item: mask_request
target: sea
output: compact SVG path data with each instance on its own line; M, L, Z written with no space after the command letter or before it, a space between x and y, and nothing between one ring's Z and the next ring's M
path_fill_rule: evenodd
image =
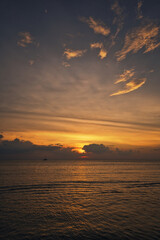
M72 161L49 161L26 161L22 160L20 161L0 161L0 239L7 240L69 240L73 239L78 240L98 240L102 239L111 240L160 240L160 162L145 161L141 162L130 162L78 160Z

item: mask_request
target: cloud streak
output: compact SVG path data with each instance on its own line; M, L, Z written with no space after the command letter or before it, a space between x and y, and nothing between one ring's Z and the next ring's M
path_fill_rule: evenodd
M128 93L135 90L139 88L143 85L145 84L146 80L146 78L141 78L143 79L133 79L129 82L124 85L123 89L116 92L110 95L111 96L120 95Z
M18 46L23 47L27 47L28 45L33 43L33 38L29 32L20 32L19 35L21 38L17 43Z
M7 117L10 119L18 119L18 118L31 120L33 119L37 121L43 121L47 122L48 126L51 122L57 122L70 123L74 124L74 123L95 125L96 126L107 126L115 128L115 127L125 129L125 128L130 129L139 129L148 131L153 130L151 131L156 131L160 129L160 125L159 121L153 123L145 122L127 121L126 119L122 121L117 119L116 120L111 118L106 119L94 118L84 118L61 116L56 116L52 114L46 114L46 112L41 112L43 113L37 112L22 111L12 110L5 110L1 108L1 114L3 117ZM38 127L37 130L41 130L42 129Z
M110 33L110 29L101 21L93 19L93 17L85 18L86 17L82 17L79 19L83 22L87 23L90 28L93 29L94 33L97 34L101 34L105 36L109 35Z
M134 69L130 69L128 70L124 70L123 74L120 75L120 76L115 83L116 84L121 82L125 82L130 79L130 78L134 76L135 72L134 73Z
M105 48L104 47L103 43L93 43L91 44L90 45L91 49L98 48L100 49L98 56L102 59L103 59L107 56L107 52Z
M115 1L111 6L111 10L114 12L115 16L113 20L113 24L116 24L117 25L117 29L115 35L113 37L113 41L117 36L118 34L121 30L123 26L124 22L124 17L123 10L120 6L118 2L119 1Z
M69 61L70 59L83 56L84 54L87 50L86 49L82 50L74 50L68 49L66 48L64 52L64 54Z
M158 42L159 28L160 27L152 23L148 23L148 24L138 27L134 29L129 33L126 34L125 39L124 45L122 49L116 53L117 60L120 61L126 58L127 54L132 53L136 53L143 48L145 48L146 49L142 52L145 53L152 51L158 47L160 46L160 42Z
M141 2L140 0L137 5L137 17L138 19L142 19L143 17L142 13L141 8L143 4L142 0Z

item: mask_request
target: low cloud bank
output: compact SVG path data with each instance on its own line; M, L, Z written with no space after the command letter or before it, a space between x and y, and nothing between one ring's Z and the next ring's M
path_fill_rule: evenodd
M103 160L107 159L112 160L120 160L131 159L136 156L135 155L132 150L129 150L123 151L118 148L111 149L111 148L102 144L91 144L87 145L84 145L83 150L87 153L89 158L98 160L99 159Z
M122 150L118 148L114 147L115 148L111 148L102 144L91 144L87 145L84 145L82 149L84 150L88 159L97 160L118 160L125 161L130 160L134 161L149 160L160 160L160 147L154 148L147 148L147 147L140 150L134 150L130 149L126 150Z
M71 147L65 147L59 144L51 145L38 145L31 143L33 142L21 140L17 138L12 141L7 140L3 140L3 135L0 135L0 160L42 160L46 158L50 160L76 160L80 159L99 160L105 160L109 161L120 160L159 160L160 150L160 146L148 149L144 147L142 151L136 150L122 150L118 148L112 146L112 148L108 146L101 144L94 144L96 143L85 145L83 147L84 153L80 153L76 151Z
M59 144L53 145L36 145L29 141L27 141L21 140L17 138L12 141L6 140L1 141L0 144L0 158L1 160L10 159L26 159L24 160L31 159L40 159L40 160L44 158L53 159L70 159L70 160L79 158L79 154L72 148L66 147L62 147L64 146Z

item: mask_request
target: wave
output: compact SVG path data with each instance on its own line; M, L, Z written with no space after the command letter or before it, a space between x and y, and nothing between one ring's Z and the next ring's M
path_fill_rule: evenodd
M111 184L123 184L119 187L126 188L132 188L149 187L153 187L159 185L160 185L160 182L150 182L132 181L56 181L58 182L43 184L25 185L21 185L1 186L0 189L0 194L5 193L3 192L20 191L27 191L44 190L49 191L50 189L61 188L69 188L76 187L84 189L94 188L97 187L97 189L100 185ZM108 192L119 193L119 191L115 190L107 190L107 193ZM102 193L106 192L106 191L102 191Z

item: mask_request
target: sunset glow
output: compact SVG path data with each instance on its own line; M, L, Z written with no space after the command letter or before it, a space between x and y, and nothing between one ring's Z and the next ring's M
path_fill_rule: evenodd
M159 37L160 27L158 12L152 13L147 12L148 2L140 2L136 5L127 2L123 5L117 1L113 2L104 2L101 7L96 0L92 7L85 12L85 3L82 9L81 3L72 3L70 10L65 2L60 12L61 3L54 4L49 2L42 4L41 9L33 9L31 16L22 27L19 23L20 15L11 23L6 23L1 39L3 47L1 58L5 58L1 66L1 99L0 108L1 112L0 121L1 141L18 139L22 141L29 141L37 145L54 145L59 144L74 149L80 153L84 153L83 146L87 144L103 144L113 149L129 149L137 151L142 148L158 149L160 144L159 97L159 51L160 41ZM35 15L42 28L38 28L32 22ZM4 35L6 26L13 27L8 36ZM125 11L134 15L134 19L127 15ZM108 13L99 10L103 7L107 9ZM99 9L96 15L93 9ZM74 7L75 14L71 14Z

